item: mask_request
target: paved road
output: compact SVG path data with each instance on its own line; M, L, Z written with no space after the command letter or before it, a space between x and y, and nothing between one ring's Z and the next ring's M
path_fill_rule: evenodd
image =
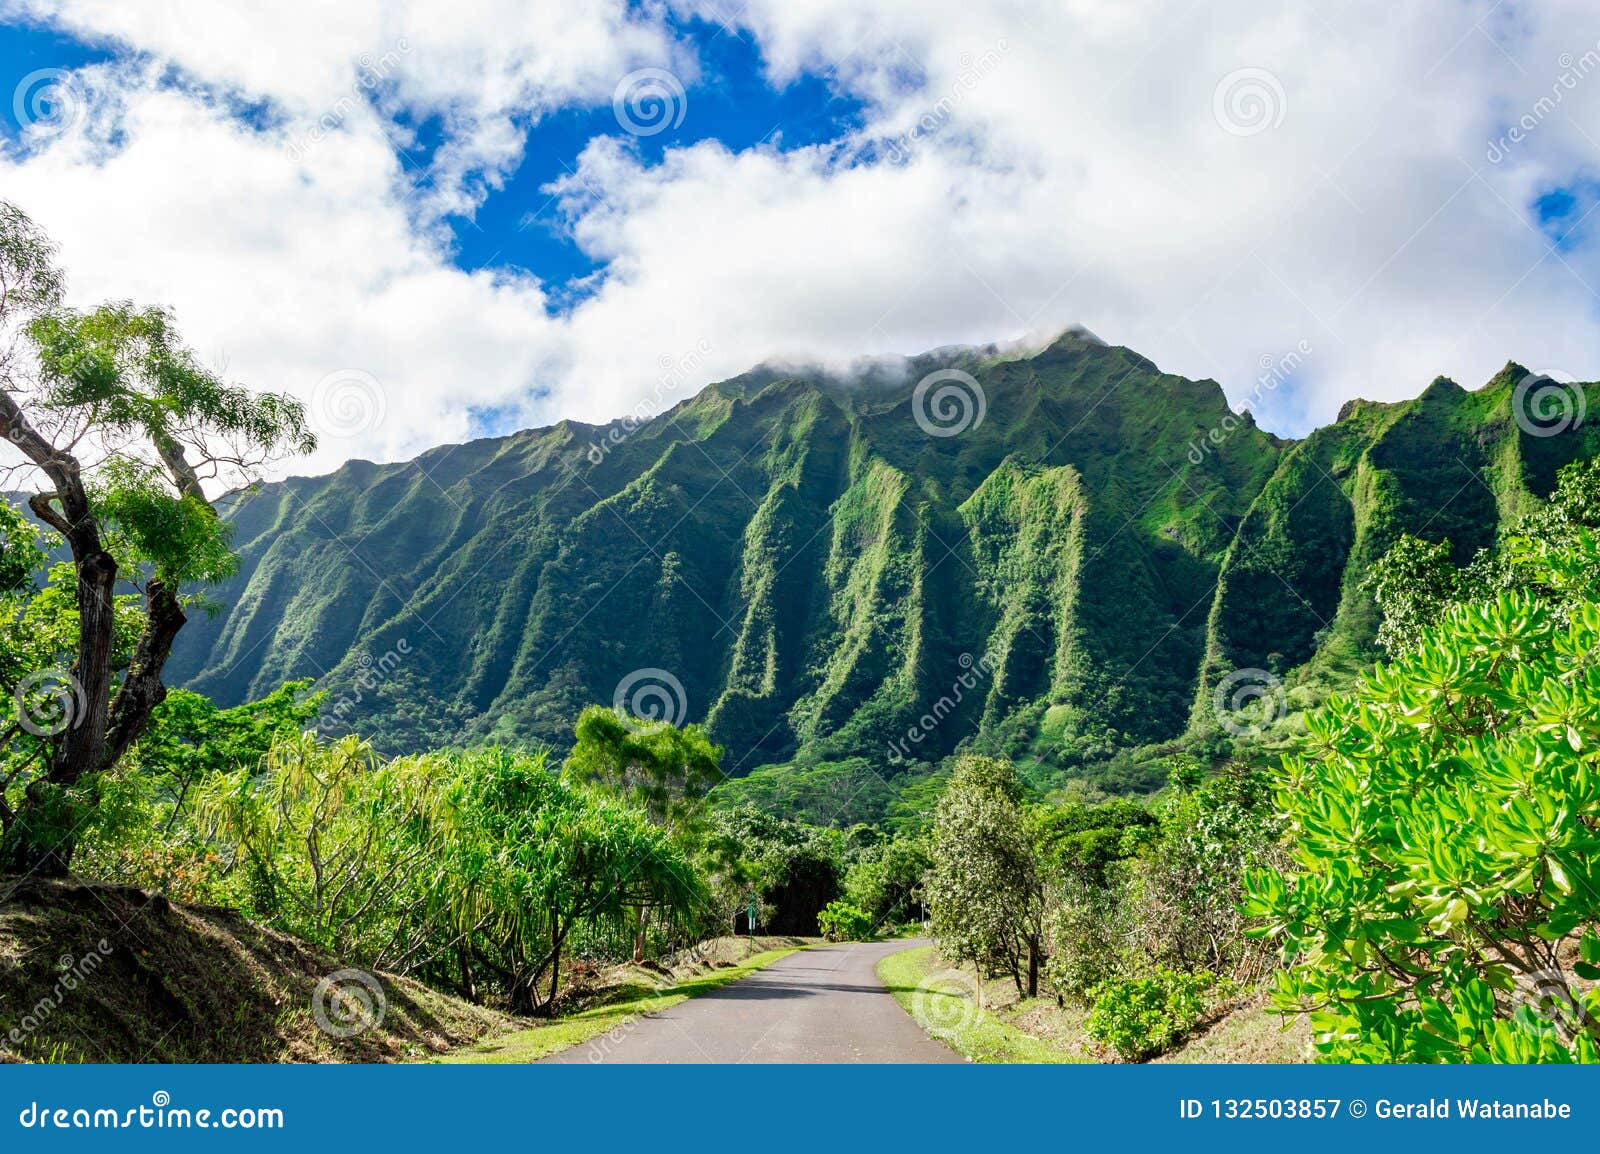
M544 1059L556 1063L943 1063L964 1061L960 1056L925 1034L876 977L875 965L885 955L926 943L904 941L828 946L797 952L748 977L647 1018L636 1019L622 1029Z

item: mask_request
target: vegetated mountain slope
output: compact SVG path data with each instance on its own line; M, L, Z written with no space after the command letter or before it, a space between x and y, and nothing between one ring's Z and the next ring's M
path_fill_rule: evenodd
M1349 402L1334 425L1319 430L1287 451L1274 475L1252 505L1224 563L1209 621L1206 668L1195 700L1197 724L1211 707L1210 687L1229 670L1253 667L1308 680L1337 670L1343 677L1372 656L1378 617L1376 606L1361 587L1369 566L1403 533L1450 542L1456 563L1464 564L1550 494L1561 466L1600 453L1600 426L1579 419L1597 395L1595 385L1554 386L1510 363L1483 388L1470 392L1444 378L1437 379L1415 400L1398 403ZM1568 410L1542 412L1539 391L1545 386Z
M946 349L851 381L817 370L762 369L714 386L638 429L573 423L436 450L403 465L350 464L330 476L267 485L231 506L243 563L214 618L193 620L180 638L168 677L230 703L261 695L289 677L312 677L333 693L332 723L368 734L389 750L493 740L564 742L581 707L665 687L658 699L676 720L708 721L736 774L770 762L860 759L887 773L899 760L934 761L965 738L1067 767L1115 748L1174 738L1202 713L1215 679L1232 667L1291 668L1367 654L1376 622L1358 583L1366 566L1402 530L1449 536L1464 556L1550 487L1556 466L1593 448L1587 427L1544 439L1520 433L1509 412L1514 366L1477 394L1440 381L1412 403L1351 405L1338 423L1297 444L1276 439L1229 411L1219 385L1164 374L1139 355L1071 332L1035 354ZM940 437L938 385L918 395L916 382L940 368L971 373L984 394L982 421L942 413L964 430Z

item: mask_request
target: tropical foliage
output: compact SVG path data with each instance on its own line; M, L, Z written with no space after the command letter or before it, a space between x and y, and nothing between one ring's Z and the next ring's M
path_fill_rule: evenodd
M866 911L843 901L833 901L818 914L819 930L828 941L862 941L871 938L874 928L873 918Z
M1186 972L1162 968L1149 977L1105 982L1093 991L1093 1007L1086 1022L1090 1036L1112 1047L1122 1057L1135 1061L1161 1053L1197 1025L1212 1003L1218 981L1210 971Z
M563 952L583 932L630 927L647 910L666 924L689 925L702 916L707 897L701 873L682 846L639 809L614 800L549 768L544 757L499 750L429 754L385 761L357 737L326 740L310 732L280 732L260 762L212 772L197 788L191 809L176 811L156 841L192 840L206 847L202 896L236 905L254 918L376 968L415 975L473 998L495 993L517 1012L548 1012L559 992Z
M1285 761L1277 798L1289 824L1294 860L1282 869L1251 874L1247 908L1282 945L1288 966L1279 979L1280 1004L1312 1013L1319 1051L1330 1058L1370 1061L1595 1061L1600 997L1574 980L1600 978L1600 895L1600 666L1600 601L1592 590L1600 546L1582 529L1560 547L1523 538L1507 551L1512 566L1536 568L1553 599L1518 590L1448 609L1407 654L1365 677L1357 694L1335 699L1310 719L1307 751Z
M1003 969L1031 996L1038 992L1040 967L1044 959L1045 877L1022 803L1022 786L1014 768L1008 761L972 756L960 760L939 807L932 837L933 866L927 877L926 888L933 930L948 957L983 967Z
M1389 655L1400 655L1418 647L1441 613L1454 604L1491 599L1501 592L1517 590L1536 594L1559 615L1584 589L1550 583L1545 562L1549 557L1581 550L1584 532L1600 529L1600 459L1576 462L1562 469L1548 502L1513 524L1505 543L1480 548L1467 565L1458 567L1452 560L1454 551L1448 539L1425 539L1404 534L1373 566L1366 583L1384 614L1376 640Z
M1140 1061L1178 1042L1211 1012L1271 969L1267 949L1245 936L1246 920L1238 908L1244 870L1276 859L1277 822L1263 775L1244 768L1205 777L1191 761L1172 764L1173 788L1153 803L1116 798L1030 797L1015 767L998 759L970 758L959 762L940 806L929 846L933 864L924 881L934 932L945 958L974 966L979 976L1007 975L1023 998L1042 993L1088 1007L1087 1034L1118 1056Z

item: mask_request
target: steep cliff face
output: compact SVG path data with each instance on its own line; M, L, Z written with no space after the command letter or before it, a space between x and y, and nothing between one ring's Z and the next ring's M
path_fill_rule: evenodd
M1464 558L1547 492L1561 463L1600 448L1584 424L1551 437L1530 436L1511 417L1515 365L1477 393L1440 381L1410 403L1349 405L1339 421L1296 444L1276 439L1229 410L1219 386L1164 374L1139 355L1070 333L1035 354L949 349L849 381L824 372L761 370L714 386L642 427L563 425L436 450L401 465L350 464L330 476L273 483L231 504L243 566L216 595L222 610L184 630L168 678L230 703L261 695L289 677L311 677L332 693L330 725L361 730L389 750L496 740L562 743L582 706L624 697L712 727L736 772L792 758L861 759L889 770L894 737L916 731L915 759L932 760L970 735L1047 761L1180 735L1228 669L1251 666L1282 672L1365 657L1377 622L1359 583L1367 565L1403 530L1449 539Z
M1593 385L1562 385L1540 402L1538 378L1512 363L1481 389L1469 391L1446 379L1437 379L1415 400L1392 404L1351 402L1336 422L1289 448L1247 514L1222 566L1208 626L1207 658L1196 696L1196 717L1209 708L1209 687L1230 669L1259 668L1283 674L1319 667L1348 669L1370 657L1378 622L1376 607L1361 587L1368 568L1403 532L1451 543L1454 560L1463 564L1549 494L1562 465L1600 453L1600 427L1580 419L1596 393Z

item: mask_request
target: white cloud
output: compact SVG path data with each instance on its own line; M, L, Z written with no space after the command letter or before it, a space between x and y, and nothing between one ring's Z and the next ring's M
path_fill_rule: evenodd
M379 140L355 132L328 138L304 164L287 163L282 147L173 91L148 90L126 95L126 146L102 155L76 139L39 152L21 164L0 161L3 188L59 241L75 299L128 298L171 305L199 354L255 387L288 390L308 399L325 374L352 367L373 375L388 395L383 423L354 436L326 438L319 454L296 469L325 469L350 456L393 457L469 432L467 406L497 404L526 392L552 330L537 285L451 269L429 237L417 233L400 195L399 164Z
M534 422L615 417L658 389L661 365L691 356L693 385L777 356L847 357L1012 337L1077 321L1186 375L1218 377L1237 402L1250 395L1261 358L1309 344L1303 376L1262 401L1264 424L1297 432L1331 417L1344 398L1411 396L1437 372L1477 385L1508 359L1600 377L1599 262L1584 244L1554 253L1528 207L1540 192L1592 178L1600 109L1600 26L1577 0L1530 4L1353 1L1340 7L1071 3L755 0L736 19L760 44L775 84L810 71L867 102L866 128L839 142L787 152L697 144L647 166L619 137L593 141L559 193L579 243L611 264L596 294L554 317L537 280L454 268L438 217L468 211L520 159L528 124L562 106L606 106L621 75L644 65L673 67L696 102L694 57L657 8L571 2L272 7L196 3L191 10L72 0L52 10L65 27L128 44L154 63L100 68L79 79L120 104L116 147L96 146L93 120L60 139L0 151L0 187L58 236L78 299L122 296L173 304L192 342L247 383L311 395L326 373L354 367L375 377L387 396L381 426L327 441L308 469L356 456L395 458L468 433L470 407L509 409ZM446 126L425 199L411 193L396 129L356 92L362 64L397 51L378 103ZM271 126L243 124L200 93L156 85L152 69L169 61L210 89L272 102ZM1491 163L1489 145L1526 114L1536 120ZM1243 69L1249 83L1217 112L1219 81Z
M1549 93L1564 54L1594 48L1600 26L1584 5L1349 3L1320 13L1310 6L1037 4L755 0L743 19L762 37L780 75L837 61L840 80L876 98L868 134L896 135L922 118L944 127L914 144L914 161L876 189L889 205L866 203L873 187L847 171L816 179L818 199L846 185L858 191L853 211L879 224L866 251L829 243L825 228L801 237L785 216L784 252L823 251L848 265L897 270L898 294L866 275L871 291L853 294L861 315L890 311L883 342L898 348L1077 321L1180 372L1220 378L1236 401L1248 395L1262 357L1311 344L1300 388L1265 399L1267 423L1302 431L1354 395L1389 398L1414 394L1437 372L1477 385L1512 357L1600 376L1596 299L1600 265L1589 251L1551 255L1527 208L1539 189L1593 175L1597 146L1583 134L1600 109L1600 68L1574 88L1511 164L1491 165L1484 152L1499 123ZM1218 82L1241 70L1267 74L1263 131L1215 116ZM766 159L744 156L705 182L722 199L745 177L755 198ZM885 91L882 78L895 62L915 61L924 83ZM679 220L626 223L638 237L678 232ZM829 266L771 275L849 284ZM700 200L688 187L674 197L657 189L654 202ZM941 190L950 209L929 212L928 193ZM815 307L835 312L849 305L832 295ZM743 296L761 296L766 286L746 281ZM921 279L931 260L941 273L934 283Z

